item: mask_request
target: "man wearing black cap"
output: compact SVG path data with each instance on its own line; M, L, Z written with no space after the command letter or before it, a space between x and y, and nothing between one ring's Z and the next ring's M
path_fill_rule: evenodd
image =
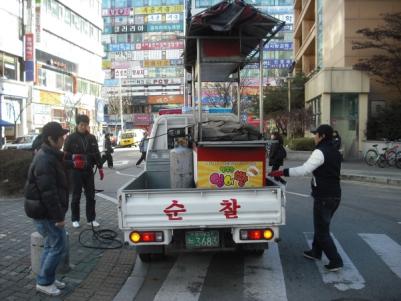
M64 150L67 154L67 158L73 161L75 166L72 171L73 191L71 206L71 213L72 224L74 228L80 227L80 201L83 187L84 189L86 200L86 216L88 224L98 228L99 224L95 219L96 218L95 207L95 192L93 167L97 166L99 173L100 179L103 180L104 176L101 157L99 150L97 141L95 136L89 133L89 117L85 115L78 115L76 119L76 132L71 134L68 136L64 145Z
M335 147L332 142L333 136L333 130L330 125L324 124L312 131L316 147L307 161L301 166L272 172L268 175L273 177L282 176L303 176L313 173L312 183L311 181L312 194L314 201L313 215L314 219L314 236L312 249L304 252L304 257L314 260L320 260L323 251L330 262L324 267L329 271L339 271L343 266L343 262L331 237L330 232L330 223L333 216L339 205L341 197L340 177L341 163L341 154Z
M31 163L25 188L25 199L24 206L27 216L33 219L38 232L44 237L44 251L42 255L39 272L36 280L37 284L36 287L37 291L54 296L61 294L60 290L66 286L66 284L55 279L56 269L66 249L65 215L68 208L68 191L67 178L63 162L64 153L60 151L64 142L64 135L69 131L62 128L60 124L56 122L49 122L43 127L42 138L43 143Z

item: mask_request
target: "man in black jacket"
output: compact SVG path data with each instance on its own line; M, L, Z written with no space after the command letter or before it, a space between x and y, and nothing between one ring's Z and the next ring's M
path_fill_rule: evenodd
M330 223L332 218L340 203L341 195L340 179L341 161L341 155L332 143L333 135L333 128L329 125L323 124L313 131L316 147L307 161L302 166L271 172L269 176L304 176L311 173L313 174L311 185L314 202L313 214L314 220L314 236L312 249L304 252L304 257L314 260L320 260L323 252L325 253L330 262L324 267L329 271L339 271L343 266L343 262L331 237L330 232Z
M84 189L86 200L86 216L88 224L98 228L99 224L95 219L96 218L95 207L95 197L94 174L93 169L95 165L98 168L100 179L103 180L104 176L101 157L99 150L97 141L95 136L89 133L89 117L85 115L78 115L76 119L77 126L76 128L76 132L69 135L65 141L64 148L68 159L73 161L76 167L72 170L73 192L71 206L71 213L72 225L76 228L80 227L80 201L83 187Z
M55 279L56 269L61 260L66 248L65 215L68 208L68 194L67 179L63 163L63 158L64 154L60 150L64 142L64 135L69 131L62 128L60 124L56 122L49 122L44 126L42 135L43 139L43 143L34 158L29 170L28 179L25 188L25 201L24 205L27 216L33 218L37 230L44 238L44 249L41 260L40 270L37 276L37 282L36 289L41 292L54 296L61 294L59 289L64 288L65 284Z

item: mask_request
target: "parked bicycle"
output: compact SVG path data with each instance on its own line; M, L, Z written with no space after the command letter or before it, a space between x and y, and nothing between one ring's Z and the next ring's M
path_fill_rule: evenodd
M401 148L400 144L395 144L391 141L386 141L386 145L391 144L391 147L382 148L382 153L378 149L378 144L371 145L374 147L366 151L364 158L365 162L370 166L377 165L382 168L386 167L387 165L392 166L396 166L401 169Z

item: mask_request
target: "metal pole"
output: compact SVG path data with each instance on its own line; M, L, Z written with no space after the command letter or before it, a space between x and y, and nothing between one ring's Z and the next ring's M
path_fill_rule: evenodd
M202 97L201 85L202 81L201 80L201 61L200 57L201 53L200 46L200 40L198 37L197 42L197 63L196 61L197 69L197 87L198 109L198 116L199 136L199 141L202 141L202 102L201 95Z
M195 68L196 67L192 66L191 83L192 94L191 95L191 106L194 112L195 106L195 100L194 102L195 94Z
M119 91L120 107L120 114L121 130L121 134L123 131L124 125L123 116L123 112L122 95L122 78L120 78L119 85L120 83L119 87Z
M287 78L288 84L288 115L287 132L287 136L290 137L291 130L290 126L290 122L291 104L291 78L289 73L288 75L288 80Z
M240 96L240 69L238 69L238 74L237 78L238 76L237 87L237 109L238 119L239 123L241 121L240 104L241 97Z
M261 40L259 47L259 93L259 110L260 128L260 133L263 134L263 40Z

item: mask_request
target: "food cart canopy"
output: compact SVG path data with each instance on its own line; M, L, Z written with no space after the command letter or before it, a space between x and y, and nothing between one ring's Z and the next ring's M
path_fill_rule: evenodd
M201 48L202 81L227 81L229 75L243 68L246 64L248 59L256 54L259 50L259 45L262 40L265 44L283 27L285 23L273 17L263 13L254 7L241 0L229 1L225 0L187 19L186 38L186 42L184 55L185 67L190 73L196 64L197 56L197 38L200 38Z

